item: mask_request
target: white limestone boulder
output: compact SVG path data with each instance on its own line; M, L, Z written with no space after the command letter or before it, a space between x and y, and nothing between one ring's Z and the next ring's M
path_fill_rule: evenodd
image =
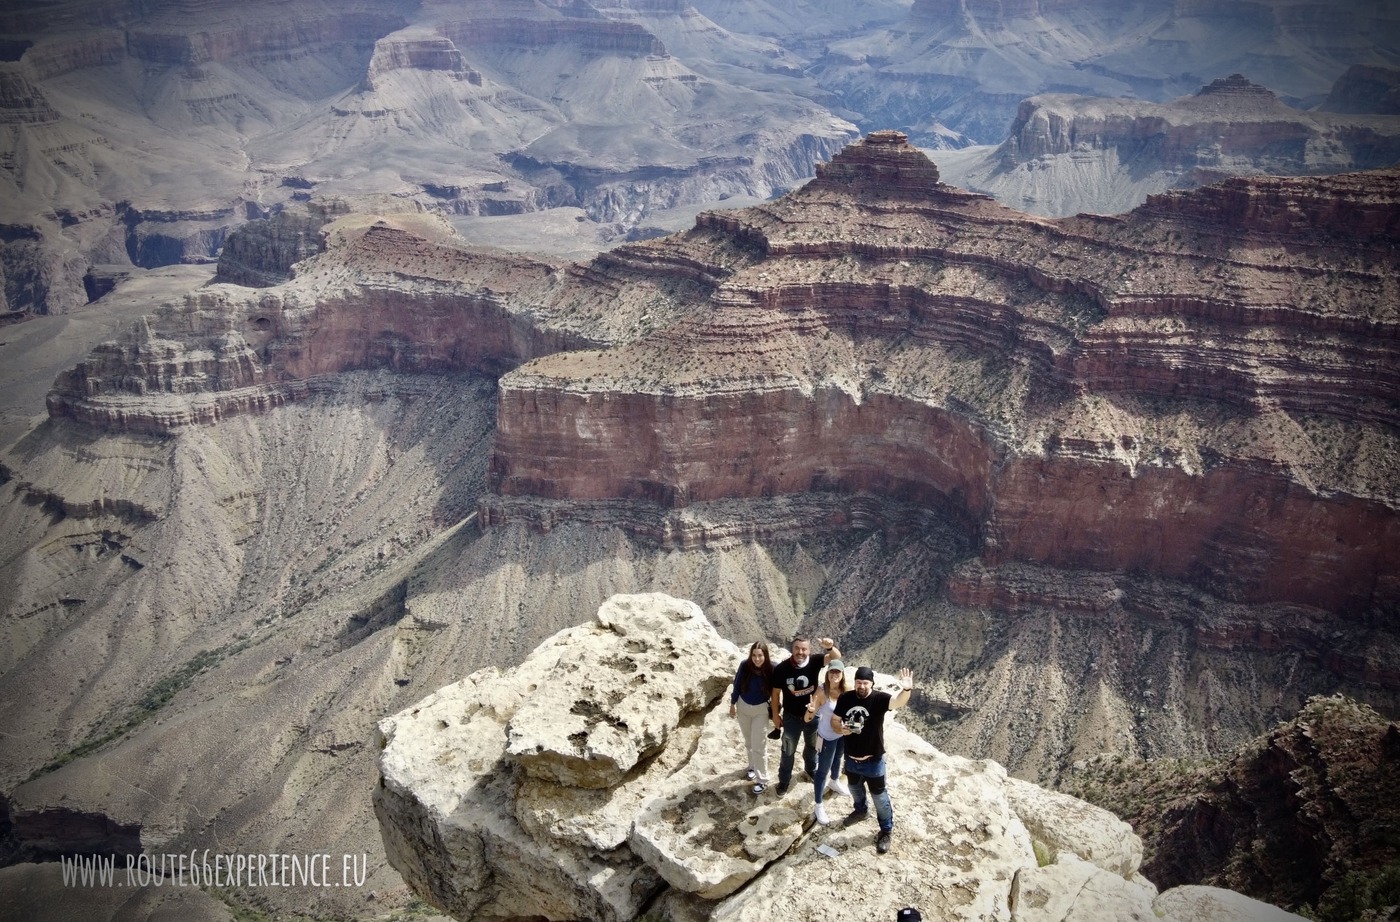
M1157 894L1156 889L1136 875L1130 880L1096 865L1064 850L1050 866L1024 869L1017 875L1012 896L1014 922L1100 922L1105 919L1126 922L1300 922L1301 917L1225 889L1197 886L1180 887Z
M726 708L716 707L707 717L698 743L685 767L660 785L638 813L629 841L632 850L655 868L673 886L712 900L728 895L763 871L766 866L783 855L803 833L811 810L811 795L802 798L799 784L784 798L752 794L744 774L743 747L736 721L728 717ZM770 746L774 760L778 756L776 742Z
M1035 841L1044 845L1052 862L1063 850L1121 877L1130 878L1141 866L1143 854L1141 841L1128 824L1109 812L1066 794L1049 790L1020 779L1007 777L1007 792L1012 808L1025 825Z
M1192 885L1185 885L1165 891L1155 900L1154 907L1160 919L1166 922L1301 922L1304 917L1283 910L1277 907L1222 888Z
M666 775L677 767L657 757L610 791L569 789L555 785L546 793L506 754L513 720L547 687L565 715L573 709L564 692L574 688L582 701L595 700L576 681L575 665L587 663L597 676L628 673L628 656L642 649L669 649L661 640L690 642L707 623L694 604L659 595L610 598L595 621L555 634L512 670L485 669L442 689L411 708L382 721L381 782L373 798L389 860L414 890L444 911L462 919L586 919L614 922L633 919L665 884L657 872L621 844L639 802L656 779L644 777L648 769ZM647 695L648 682L638 683L640 698L666 701L637 721L663 740L676 737L688 701L710 702L723 690L741 653L710 631L693 651L663 656L658 662L680 662L695 684L688 694ZM675 723L664 728L657 714L675 713ZM704 679L696 665L702 658L710 662ZM687 746L678 746L672 757L684 758ZM666 677L672 671L658 664L654 670ZM573 830L572 834L554 835L561 825Z
M1154 889L1106 870L1068 851L1064 851L1048 866L1025 868L1016 876L1011 898L1014 922L1100 922L1111 919L1117 922L1159 922L1153 910Z
M612 597L601 606L594 624L562 632L546 643L554 663L509 721L506 754L531 776L568 787L602 789L617 786L638 763L660 752L684 716L709 706L729 684L740 653L734 645L718 635L695 603L657 594Z

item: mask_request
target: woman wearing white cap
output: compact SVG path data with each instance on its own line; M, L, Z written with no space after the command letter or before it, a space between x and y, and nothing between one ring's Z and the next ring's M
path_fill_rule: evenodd
M830 821L825 811L823 801L828 780L832 789L845 796L849 796L849 789L840 777L844 747L844 737L831 726L831 717L840 694L852 689L845 680L844 664L837 659L827 665L822 684L808 705L808 719L815 715L817 735L820 739L817 768L813 776L815 805L814 814L816 822L826 826Z

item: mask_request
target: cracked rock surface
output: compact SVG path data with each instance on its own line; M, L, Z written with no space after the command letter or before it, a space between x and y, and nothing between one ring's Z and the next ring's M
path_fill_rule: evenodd
M611 597L592 622L555 634L513 670L483 669L381 723L384 742L375 804L390 861L421 896L460 919L767 920L780 905L784 919L882 919L901 906L917 905L926 917L948 920L1242 919L1298 918L1227 891L1194 887L1161 893L1139 873L1142 845L1127 825L1096 806L1010 778L999 763L947 755L888 718L885 739L896 825L891 853L876 854L874 822L813 826L811 789L799 779L785 795L749 793L737 723L728 718L724 692L743 651L717 634L695 604L656 593ZM847 808L834 793L828 811L838 818ZM878 687L897 688L890 675L879 675Z

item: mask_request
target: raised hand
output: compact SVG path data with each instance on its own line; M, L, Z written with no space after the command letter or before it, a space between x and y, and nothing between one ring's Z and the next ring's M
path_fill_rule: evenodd
M912 690L914 686L914 681L911 669L907 668L900 669L899 677L901 688L905 690Z

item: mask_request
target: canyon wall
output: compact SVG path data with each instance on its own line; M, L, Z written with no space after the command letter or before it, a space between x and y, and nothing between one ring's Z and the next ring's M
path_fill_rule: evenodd
M950 160L954 181L1031 212L1054 217L1082 212L1117 213L1141 205L1149 196L1176 189L1191 189L1235 175L1316 175L1393 166L1400 158L1400 121L1378 108L1342 115L1330 110L1307 110L1284 104L1273 92L1237 74L1213 81L1196 93L1159 104L1135 98L1108 99L1062 93L1041 94L1022 101L1007 137L998 147L971 160ZM1350 92L1340 80L1334 91L1344 95Z
M813 69L823 86L855 105L862 130L896 126L927 149L955 149L971 144L1001 144L1026 97L1056 94L1162 103L1186 95L1227 74L1240 73L1306 109L1352 66L1393 67L1400 23L1392 9L1368 3L1322 4L1312 1L1208 3L1155 0L1133 4L1048 2L1029 0L915 0L903 21L858 35L842 35L826 44ZM1005 202L1018 206L1018 195L1009 189Z
M37 856L132 842L163 851L228 842L251 851L340 849L370 854L375 892L407 902L364 793L378 754L372 724L477 669L509 667L613 592L665 591L698 599L727 636L756 639L827 633L876 666L912 665L929 686L904 719L943 749L1052 783L1091 755L1217 755L1293 714L1305 696L1342 690L1390 710L1400 701L1396 656L1396 173L1241 181L1159 197L1128 216L1043 220L952 188L898 133L880 133L834 158L804 190L750 209L702 214L690 231L568 265L471 248L432 214L338 215L316 231L325 249L290 264L280 243L265 258L289 279L266 289L215 283L159 310L57 377L43 418L0 457L4 699L0 776L11 827ZM357 915L393 908L347 890L315 895L317 912ZM276 911L305 911L301 892L268 895ZM148 693L174 690L147 711Z
M580 502L629 498L675 509L715 499L809 493L872 494L934 510L957 523L989 567L1019 562L1082 570L1141 572L1196 583L1227 600L1305 604L1360 619L1399 600L1396 496L1380 470L1357 479L1350 458L1366 443L1394 445L1399 362L1393 253L1400 174L1389 172L1327 180L1260 180L1158 199L1123 220L1039 222L939 186L924 156L884 136L874 136L820 169L817 181L781 203L725 217L703 216L689 242L745 248L702 313L610 352L540 358L503 378L493 484L500 495Z
M630 247L571 270L470 254L407 226L359 225L333 259L308 262L299 281L307 293L354 261L359 278L353 289L228 301L225 294L204 296L94 356L56 383L49 412L107 426L153 431L286 400L319 376L357 368L502 373L497 440L483 522L530 519L531 498L545 521L557 521L562 503L639 509L636 522L714 501L795 496L871 497L947 519L988 568L1020 563L1078 570L1139 573L1193 583L1230 602L1304 604L1357 620L1400 601L1400 534L1392 479L1400 363L1393 252L1400 174L1390 171L1303 180L1241 180L1199 192L1158 197L1124 219L1037 220L942 185L931 162L889 131L842 152L807 188L769 206L702 217L687 236ZM178 395L185 401L158 414L141 408ZM680 523L667 540L694 543Z

